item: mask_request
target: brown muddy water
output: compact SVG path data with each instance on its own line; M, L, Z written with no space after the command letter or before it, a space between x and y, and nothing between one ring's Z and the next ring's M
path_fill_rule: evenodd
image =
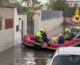
M20 46L22 45L18 45L13 48L11 48L5 51L0 53L0 65L49 65L49 64L51 60L51 58L47 57L51 54L54 54L54 51L41 49L42 50L34 50L34 48L24 47Z

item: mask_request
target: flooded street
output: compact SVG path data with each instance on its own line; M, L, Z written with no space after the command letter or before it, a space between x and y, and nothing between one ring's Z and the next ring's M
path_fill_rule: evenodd
M48 65L48 64L50 60L50 58L48 58L49 53L50 54L53 54L53 52L52 52L48 50L49 51L45 50L36 50L38 51L26 48L23 54L25 55L23 55L23 59L24 59L26 64L29 65ZM25 65L24 63L23 65ZM29 51L26 51L27 50Z
M54 51L50 50L43 50L45 49L37 50L33 49L35 48L24 47L19 44L19 45L16 46L5 51L0 53L0 65L49 65L49 63L51 60L52 59L47 57L51 54L54 54ZM67 27L68 27L68 26L67 25Z
M49 65L49 63L51 59L52 58L48 58L49 54L53 54L54 52L55 51L47 50L42 50L44 49L38 50L34 50L34 48L22 47L20 46L22 45L17 45L19 46L15 46L14 48L11 48L1 53L0 54L0 65Z
M79 40L80 34L79 35L80 29L80 5L80 1L74 0L71 1L67 0L33 0L0 0L0 65L50 65L50 62L52 58L50 58L52 54L54 56L55 51L48 49L55 49L61 47L75 46L79 46L80 38ZM28 46L24 46L20 43L25 43L27 45L32 45L36 48L26 47ZM47 49L39 49L42 47L43 48L49 48ZM38 49L34 49L37 48L38 47ZM38 44L39 46L37 46ZM41 47L39 47L40 45ZM42 44L39 44L40 43Z

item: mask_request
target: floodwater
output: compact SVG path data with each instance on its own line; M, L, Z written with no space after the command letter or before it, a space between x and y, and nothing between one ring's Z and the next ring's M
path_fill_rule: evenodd
M23 46L20 45L18 45L13 48L11 48L5 51L0 53L0 65L49 65L49 64L51 60L51 58L48 58L49 54L54 54L54 51L48 50L34 50L34 48L21 47ZM66 27L69 27L73 25L69 25L67 26ZM64 24L64 28L65 28L65 26Z
M54 51L41 49L42 50L34 50L34 48L23 47L20 45L18 45L13 48L11 48L1 53L0 54L0 65L49 65L49 64L51 60L51 58L47 57L51 54L54 54Z
M34 48L21 47L23 46L20 45L18 45L13 48L11 48L5 51L0 53L0 65L49 65L49 64L51 60L51 58L48 58L49 54L54 54L54 51L48 50L34 50ZM69 25L67 26L66 27L69 27L73 25ZM65 26L64 24L64 28L65 28Z

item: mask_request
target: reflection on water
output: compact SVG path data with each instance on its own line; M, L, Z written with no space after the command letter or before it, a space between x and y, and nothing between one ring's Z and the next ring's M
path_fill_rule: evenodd
M51 58L48 58L49 53L50 54L53 54L53 51L49 52L51 51L47 51L43 50L45 51L41 50L37 50L37 51L32 48L23 48L22 54L23 62L22 60L23 63L21 64L26 65L49 65L49 63L51 60Z
M13 51L15 50L12 48L8 49L6 50L8 51L1 52L0 55L0 65L13 65L14 63L14 58L13 60L14 56L13 52L14 53Z
M40 59L38 58L35 60L36 64L37 65L46 65L46 61L45 63L46 59Z
M41 50L37 50L37 51L32 48L25 48L27 47L23 48L20 48L20 46L16 47L21 49L16 50L15 48L15 61L16 61L15 65L49 65L49 62L52 60L49 58L48 57L49 54L53 54L53 52L47 51L43 50L45 51Z
M22 65L22 52L21 45L18 45L14 47L14 65Z
M26 53L22 56L24 56L23 60L24 60L26 65L35 65L37 63L35 63L34 50L28 49L26 49L25 52Z
M50 65L51 58L47 58L46 65Z
M37 51L32 48L28 48L26 47L24 48L20 46L22 45L17 45L19 46L15 46L14 49L10 49L6 51L4 52L6 53L1 53L0 56L0 65L49 65L49 63L51 59L47 57L49 56L48 55L53 53L54 52L47 51L43 50L45 51L41 50L37 50ZM3 61L4 61L4 62L3 63Z
M52 59L48 58L48 54L52 53L54 52L44 51L46 50L42 51L43 50L39 51L35 51L35 57L37 57L35 61L36 63L36 65L49 65L49 63L51 60Z

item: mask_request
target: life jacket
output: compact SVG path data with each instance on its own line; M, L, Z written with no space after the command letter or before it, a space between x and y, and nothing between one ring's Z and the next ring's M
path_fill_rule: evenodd
M43 38L41 32L39 32L36 34L36 38L35 42L41 43L42 41L43 43Z
M70 34L68 33L65 34L65 39L69 39L70 38Z

